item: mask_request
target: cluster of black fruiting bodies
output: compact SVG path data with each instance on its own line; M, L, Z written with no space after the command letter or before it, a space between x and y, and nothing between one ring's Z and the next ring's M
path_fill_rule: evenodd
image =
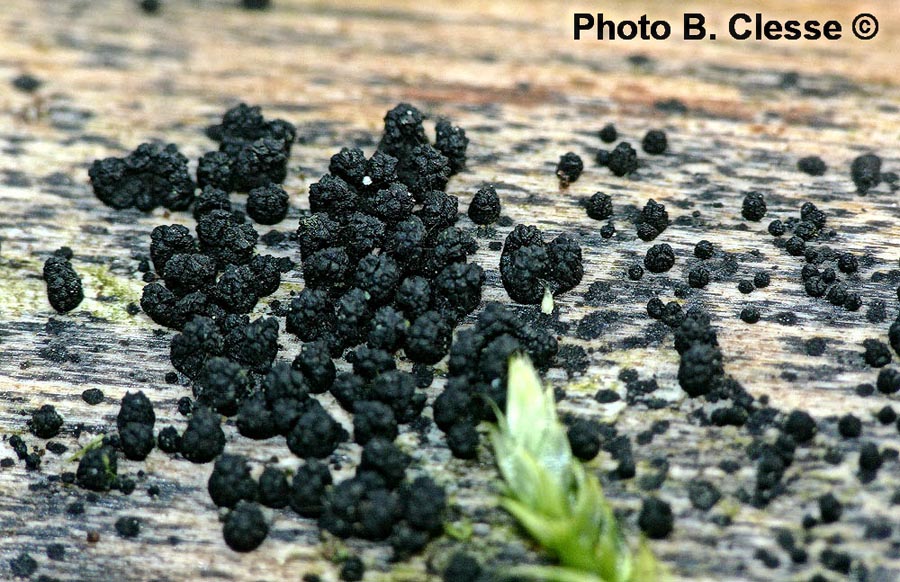
M833 267L825 266L832 261L839 271L852 278L859 268L859 260L850 252L840 252L826 245L812 246L812 242L821 238L827 238L829 234L826 229L827 215L810 202L805 202L800 209L800 218L792 217L783 222L777 219L772 221L768 227L769 233L776 238L776 245L781 247L792 256L803 257L806 262L801 271L801 275L807 295L816 298L824 298L834 305L843 307L851 311L857 311L862 305L862 299L859 293L851 290L847 282L841 280ZM765 205L761 194L754 194L758 198L750 204L758 208L761 203L764 215ZM790 231L793 235L785 240L781 238ZM748 202L745 199L744 210L746 215Z
M287 163L296 134L294 126L282 120L265 121L259 108L242 104L226 112L221 124L211 126L207 131L208 136L219 143L219 150L204 154L199 160L196 183L189 172L187 159L174 144L144 143L125 158L111 157L93 162L89 169L89 176L96 196L106 205L119 209L135 207L143 211L150 211L159 206L172 210L187 210L194 201L196 188L210 187L226 192L236 191L245 192L283 182L287 174Z
M547 292L557 295L570 290L579 284L584 274L581 247L574 238L566 234L561 234L548 243L544 242L542 232L534 226L517 225L507 238L503 246L500 262L501 280L510 298L519 303L526 304L539 304Z
M147 284L140 305L155 322L182 331L171 339L172 366L192 380L195 403L185 409L192 417L183 435L170 426L159 433L159 447L201 464L218 458L209 486L215 504L230 508L223 531L226 542L237 551L251 551L264 540L268 529L256 502L275 507L291 506L303 516L318 517L321 526L339 537L355 536L375 540L389 539L398 559L421 549L440 529L445 503L443 490L426 477L403 482L409 458L393 445L401 425L419 419L426 400L420 389L431 383L430 367L447 354L456 325L480 303L484 275L481 267L466 260L478 247L471 235L457 227L458 199L444 192L449 177L463 168L468 141L463 130L441 120L433 147L425 136L422 113L403 103L385 116L385 131L377 152L367 159L360 149L344 149L332 157L328 174L309 188L311 213L301 218L297 234L305 286L284 311L287 330L305 343L292 363L277 362L279 321L276 317L248 318L259 299L275 292L292 262L255 254L257 231L230 208L226 192L251 188L247 213L259 223L279 222L288 201L274 183L284 179L284 164L264 164L253 173L243 164L250 151L268 141L280 143L285 156L295 133L287 123L263 121L258 109L242 106L233 109L208 134L221 143L220 151L204 155L198 170L198 183L205 188L194 204L196 239L185 226L159 226L151 233L151 258L161 281ZM291 482L272 466L258 482L252 479L245 459L225 454L219 415L234 416L239 433L254 440L283 436L293 454L308 460ZM334 485L325 460L351 436L314 397L329 391L353 416L353 440L364 447L363 461L355 478ZM496 220L500 205L491 187L477 195L481 203L475 214L481 223ZM400 350L417 365L416 374L398 370L394 354ZM338 374L333 359L345 355L354 371Z
M501 410L505 409L507 368L509 357L516 352L527 353L538 368L548 366L557 354L558 344L555 336L549 331L525 322L513 311L499 304L489 303L484 308L473 327L459 331L450 351L447 384L432 406L435 423L446 433L448 445L455 457L472 458L476 455L479 438L475 428L481 420L492 420L494 416L491 401Z
M474 237L457 226L458 199L444 192L449 178L464 167L468 142L463 130L441 119L433 146L425 135L422 112L404 103L387 113L379 149L368 159L360 149L344 149L332 157L328 174L309 188L310 213L301 218L297 234L305 286L282 311L286 330L305 342L292 363L277 361L279 318L248 316L260 299L275 292L292 261L255 253L258 234L242 213L232 211L228 192L248 190L247 215L259 224L275 224L285 217L289 199L280 186L296 130L284 120L266 121L257 107L233 107L207 134L221 146L200 159L195 183L187 174L186 161L174 146L142 145L128 157L96 161L89 171L98 198L113 207L193 209L197 232L179 225L161 225L151 232L150 256L157 276L148 275L140 306L156 323L180 331L171 339L171 363L192 382L194 400L183 399L178 408L190 418L183 433L169 425L154 435L154 408L143 393L125 395L117 421L118 433L84 452L73 481L90 490L133 489L133 481L117 476L117 455L143 461L155 446L195 463L216 461L208 489L215 504L229 509L222 528L225 541L235 551L250 551L263 542L269 530L259 504L276 508L288 506L337 536L389 541L398 560L421 549L441 528L446 501L443 489L426 477L404 480L410 458L393 444L401 426L420 419L435 364L449 353L455 327L480 304L484 272L467 258L478 249ZM527 351L538 364L548 364L558 351L554 336L521 324L511 310L491 304L451 355L451 388L441 397L439 420L456 455L470 457L477 447L476 421L490 416L485 396L503 406L507 358L515 351ZM529 303L540 301L546 289L558 294L575 286L583 275L580 246L564 235L545 245L537 228L519 227L508 238L500 268L512 298ZM234 417L240 435L259 440L283 436L291 452L306 460L292 479L275 466L268 466L257 480L251 476L247 459L224 453L226 441L220 417ZM356 477L335 484L324 461L349 437L364 448ZM488 185L475 195L468 214L477 225L498 220L501 206L495 190ZM353 417L352 436L315 398L328 391ZM35 433L49 434L60 429L54 410L40 410L33 419ZM414 365L412 373L398 369L395 354L401 350ZM353 371L338 373L333 359L344 355Z

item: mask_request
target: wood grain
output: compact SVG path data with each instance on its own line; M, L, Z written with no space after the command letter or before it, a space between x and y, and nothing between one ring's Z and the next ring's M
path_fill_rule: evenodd
M201 130L241 99L297 124L300 133L287 183L294 209L280 230L292 230L310 184L326 171L329 156L344 144L373 149L384 111L403 100L462 125L472 140L469 168L448 187L466 205L481 183L496 182L508 216L554 233L575 232L584 244L587 273L580 287L559 299L561 338L589 350L587 371L571 380L558 368L547 377L567 391L564 412L618 421L620 431L633 437L658 419L671 422L669 431L637 449L638 479L603 482L633 532L643 478L658 472L654 459L667 459L669 476L658 494L672 503L677 519L674 535L651 546L679 580L805 580L811 576L827 535L841 536L841 549L867 564L871 580L896 580L900 573L897 530L886 540L864 540L864 526L876 517L900 524L900 507L889 502L900 481L897 461L887 463L876 481L863 487L851 470L859 443L837 441L849 462L833 468L821 459L836 433L834 419L821 422L817 445L800 451L786 478L790 492L761 512L733 500L738 488L753 488L754 470L743 451L751 438L743 431L696 426L687 415L702 404L681 400L673 342L645 316L644 305L655 294L671 300L675 283L686 275L695 241L707 237L738 266L734 274L717 271L712 284L685 301L705 305L714 316L729 374L782 409L805 407L822 419L852 411L863 419L865 438L897 449L897 430L877 423L871 415L894 398L857 396L854 387L876 379L861 357L863 338L886 339L887 325L897 315L898 199L884 184L865 198L857 195L849 178L849 162L863 151L879 152L887 170L900 170L897 53L900 48L900 14L886 3L758 2L771 16L851 20L857 12L878 10L882 33L871 42L733 43L571 41L572 4L560 1L310 2L276 0L276 10L251 14L222 1L167 2L160 17L144 17L131 2L8 0L0 13L0 82L27 71L46 82L35 96L7 89L0 98L0 424L4 436L21 433L30 410L52 402L66 419L64 455L44 454L41 472L26 472L23 463L0 471L0 578L9 578L8 560L27 550L40 562L39 572L67 580L299 580L306 572L337 580L336 558L349 549L363 554L371 580L434 580L450 554L462 546L493 565L533 561L538 557L494 503L494 469L485 451L475 463L453 460L438 432L402 434L400 441L416 458L415 471L434 475L452 493L452 522L474 526L468 544L445 537L409 563L390 565L383 546L320 540L316 525L287 511L271 512L272 534L260 550L244 557L228 551L205 486L211 466L198 467L155 451L144 464L121 461L119 473L140 477L134 495L104 494L77 518L64 510L85 493L47 478L75 468L69 456L112 423L119 399L128 390L144 390L156 404L158 426L185 426L175 404L190 387L165 384L169 338L142 314L127 314L143 285L137 267L155 224L193 222L186 214L115 212L92 196L85 169L94 158L122 154L148 139L177 143L192 160L213 147ZM859 255L862 269L850 279L866 303L854 314L806 296L797 280L802 263L774 246L764 227L769 218L795 216L806 199L825 209L836 234L827 244ZM679 258L672 272L631 283L623 272L647 250L627 218L651 197L666 205L675 223L656 241L672 244ZM610 120L635 145L649 128L666 129L671 151L662 157L642 156L642 169L624 180L593 164L598 128ZM59 317L49 308L40 276L40 263L61 244L73 247L88 297L75 313ZM841 522L814 531L810 564L794 565L774 544L773 528L785 527L800 535L800 517L816 511L815 498L830 490L846 503ZM657 380L670 406L661 410L598 404L592 397L599 386L625 391L617 374L626 367ZM701 476L717 484L727 496L710 514L729 515L733 525L724 528L688 504L685 487ZM578 204L598 189L614 196L618 234L607 241ZM295 463L283 442L249 443L228 426L228 449L249 456L259 468L272 456ZM681 6L653 0L605 8L608 16L680 19ZM480 239L479 260L489 272L485 299L505 301L490 241L502 241L509 229L499 228ZM552 171L560 154L572 150L584 155L587 169L579 181L561 191ZM749 188L765 192L770 212L763 224L740 219L740 200ZM134 542L117 538L112 525L121 514L141 517L144 529ZM769 269L773 285L745 297L737 291L737 280ZM812 178L796 171L796 159L814 153L830 164L826 176ZM718 27L742 4L717 1L700 7ZM762 546L780 555L781 567L767 570L752 554ZM608 284L608 300L594 306L582 297L593 283ZM736 317L748 302L761 307L763 320L751 327ZM336 455L348 476L359 447L347 444ZM89 408L79 394L96 386L107 394L103 404ZM871 324L866 312L876 300L886 304L887 320ZM300 272L291 272L274 300L302 287ZM65 561L48 561L45 546L58 542L68 546ZM828 349L818 358L806 354L805 341L825 337ZM729 477L717 465L732 458L748 466ZM300 344L284 334L283 357L292 358ZM673 114L656 105L675 98L687 111ZM264 250L298 259L291 244ZM604 452L595 465L604 474L615 465ZM781 312L795 312L796 326L778 323ZM589 333L585 315L601 321L600 333ZM85 541L90 530L101 533L98 544ZM162 490L154 499L145 492L151 484ZM4 437L0 456L13 455ZM45 444L25 434L30 447Z

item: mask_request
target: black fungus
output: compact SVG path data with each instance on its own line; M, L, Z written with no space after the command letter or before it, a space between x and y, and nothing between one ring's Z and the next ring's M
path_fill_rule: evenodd
M883 465L883 458L876 444L871 442L866 442L860 447L859 460L859 466L861 471L866 472L876 472Z
M228 193L224 190L211 186L205 186L200 194L195 200L193 207L194 218L197 220L209 213L216 210L231 212L232 208Z
M882 408L875 414L876 418L880 423L885 425L894 422L898 417L897 412L889 405L887 405Z
M702 240L695 244L694 251L694 256L700 259L704 260L712 258L714 252L714 248L711 242L707 240Z
M679 383L684 391L691 397L697 397L709 393L722 376L722 356L720 351L716 346L703 343L695 343L682 354L678 372Z
M21 552L16 557L9 560L10 569L13 576L19 578L29 578L37 571L38 565L37 561L26 552Z
M150 211L161 205L170 210L186 210L193 200L195 185L188 171L188 159L180 153L174 144L144 143L123 159L113 157L94 161L88 171L95 195L105 204L116 209L135 207L143 211Z
M252 501L256 499L258 491L257 483L252 477L247 459L240 455L224 454L217 458L212 472L209 478L207 487L210 497L214 504L220 507L233 508L240 500Z
M661 155L667 150L667 137L665 132L661 130L651 130L647 132L642 141L642 149L647 153L653 155Z
M795 256L800 256L804 254L805 248L805 242L801 237L797 236L793 236L787 240L785 244L785 249L790 255Z
M214 357L207 361L194 383L193 390L197 402L227 416L236 414L239 401L249 393L253 386L253 380L247 370L239 364L227 358L221 357Z
M688 491L689 499L693 507L702 511L707 511L713 507L721 498L721 493L715 485L708 481L702 480L693 480L688 483Z
M611 143L615 142L618 137L618 133L615 127L612 123L609 123L599 130L598 135L601 140L605 143Z
M849 413L839 418L838 427L839 433L845 438L855 438L860 436L862 431L862 424L859 418Z
M39 438L46 439L52 438L58 434L63 424L63 419L57 412L53 405L45 404L32 413L31 422L31 432Z
M225 152L215 151L206 153L198 160L197 175L197 184L206 193L206 188L212 188L219 192L226 193L235 189L234 171L232 167L234 159ZM230 204L226 207L219 207L230 211ZM201 210L199 214L203 214L205 210ZM195 217L198 210L195 207ZM207 206L204 201L203 206ZM218 198L219 194L214 196Z
M81 280L68 259L54 254L45 261L43 268L43 278L46 284L49 303L56 311L63 313L73 310L80 304L84 297Z
M639 217L637 227L637 233L640 238L645 241L649 241L653 240L666 229L669 223L669 216L664 205L658 203L654 200L650 199L643 208Z
M616 176L624 176L634 171L638 168L638 164L637 153L628 142L622 142L615 147L609 155L606 165Z
M786 230L784 224L780 220L776 219L769 223L768 227L768 231L772 236L779 237L783 235Z
M752 221L759 221L765 216L767 209L765 201L762 194L758 192L748 192L745 196L742 205L742 216L746 219Z
M304 458L324 458L330 455L348 435L338 422L315 400L309 400L307 406L286 438L288 447L295 455Z
M134 538L138 536L140 532L140 522L139 518L130 516L123 516L116 521L114 526L118 535L123 538Z
M828 493L818 498L818 502L820 513L822 523L832 523L839 520L843 511L843 507L839 500L831 493Z
M217 356L221 356L225 348L225 341L220 332L219 327L213 320L207 317L195 317L185 326L181 333L172 336L169 353L172 364L177 370L189 378L197 378L208 360Z
M262 374L268 372L271 367L278 350L278 344L279 320L274 317L262 317L245 324L234 326L227 334L224 339L224 352L230 359L254 372Z
M561 156L556 168L556 174L559 179L560 183L564 187L573 182L577 181L583 170L584 166L581 157L571 151Z
M284 472L272 466L267 466L260 475L258 485L258 500L262 505L273 508L280 508L285 507L288 503L290 489Z
M740 317L744 322L748 323L753 324L758 322L760 318L760 313L757 307L752 306L744 307L740 313Z
M179 451L181 438L174 426L168 426L161 430L157 435L156 444L160 450L166 453L174 453Z
M262 512L257 504L245 502L241 502L226 516L223 528L223 538L231 549L238 552L248 552L258 548L268 535L269 529Z
M25 73L17 76L12 81L13 87L25 93L33 93L43 85L42 81L33 75Z
M890 363L892 358L890 350L886 344L878 340L872 339L867 339L863 341L863 346L865 351L863 355L865 361L870 367L880 368L885 366Z
M675 261L675 255L670 245L666 243L652 245L645 255L644 263L645 267L652 273L661 273L671 269Z
M458 126L454 126L449 120L443 119L439 119L435 126L435 140L434 147L444 155L447 159L450 167L451 175L455 174L462 170L465 166L466 158L466 152L469 142L464 130Z
M95 388L91 388L83 391L81 396L83 401L87 404L93 406L99 404L103 401L104 397L103 392L99 389Z
M613 208L611 196L601 192L596 192L586 201L586 211L588 216L595 220L605 220L611 217L613 213Z
M328 390L334 381L336 374L336 368L329 354L328 347L325 342L306 342L291 365L303 374L307 381L311 393L322 393Z
M315 459L309 459L294 474L288 500L289 504L293 510L303 517L318 517L322 512L327 487L332 484L332 478L327 465Z
M874 154L865 154L854 159L851 165L851 177L858 191L861 195L865 195L869 190L877 186L882 181L881 172L881 167L882 161L880 157Z
M703 288L710 282L710 273L705 267L699 266L691 269L688 273L688 284L694 288Z
M852 253L841 253L838 258L838 267L841 272L849 274L856 272L858 269L858 260Z
M375 401L356 401L353 410L354 441L359 444L364 445L374 438L382 438L391 441L398 436L398 426L391 406Z
M900 391L900 372L893 368L884 368L879 371L876 386L878 391L884 394L894 394Z
M115 450L107 445L86 450L79 462L76 474L76 482L80 487L93 491L107 491L112 487L117 475L117 459Z
M651 539L662 539L668 537L673 528L674 519L671 507L667 502L654 497L644 498L638 520L638 524L642 531Z
M800 171L812 176L821 176L826 172L827 167L824 161L818 156L810 156L799 159L797 165Z
M345 582L357 582L363 579L365 568L361 559L357 556L349 556L342 564L340 574L340 578Z
M361 460L358 471L374 471L382 477L388 487L393 488L399 485L404 480L405 472L411 461L409 456L401 451L389 440L378 436L367 441L363 449Z
M588 461L594 458L598 454L601 445L600 440L599 430L595 422L580 419L573 423L569 428L567 434L568 438L573 454L578 458L584 461Z
M406 340L404 346L404 352L408 358L417 363L429 364L435 364L446 354L450 347L452 332L451 326L438 312L428 311L415 319L406 331Z
M225 436L222 430L219 415L203 405L195 408L186 429L181 438L181 453L184 458L195 463L207 463L216 458L223 451L225 444Z
M815 435L817 431L817 427L815 421L807 412L800 410L794 410L785 418L782 428L784 433L791 436L799 444L805 443L811 440Z
M257 223L267 225L277 224L284 219L288 211L289 199L287 192L277 184L269 184L249 190L246 207L247 215Z
M237 221L232 213L224 210L214 210L200 217L196 229L200 250L217 261L220 266L229 265L243 265L249 262L253 256L258 237L258 233L250 224Z

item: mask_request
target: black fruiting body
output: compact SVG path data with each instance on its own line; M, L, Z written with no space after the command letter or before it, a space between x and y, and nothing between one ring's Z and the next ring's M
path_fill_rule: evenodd
M274 360L278 350L278 342L279 322L277 318L271 317L257 319L244 325L237 325L228 332L224 339L224 352L230 359L254 372L262 374L268 372Z
M239 552L248 552L258 548L267 536L269 529L261 510L255 503L241 502L227 514L223 528L223 536L226 543L232 550Z
M644 265L650 272L657 273L661 273L671 269L675 261L675 256L671 246L666 243L654 245L645 254Z
M232 164L233 166L233 158L226 153L221 151L212 151L204 154L198 161L197 176L197 182L199 187L204 188L204 193L208 187L214 188L218 191L229 192L235 189L234 182Z
M412 361L427 364L435 364L446 354L449 349L451 341L452 327L438 312L428 311L415 319L406 331L406 340L404 346L404 352Z
M188 172L187 158L180 154L174 144L166 145L145 143L140 145L136 150L124 158L113 157L94 161L88 172L96 196L106 205L118 209L135 207L147 213L160 205L172 210L186 210L193 200L195 185Z
M167 261L176 254L189 254L195 252L197 243L187 227L177 225L161 225L154 228L151 233L150 256L157 274L162 275Z
M328 344L322 341L316 341L305 343L292 363L292 367L300 371L306 379L310 393L322 393L328 390L334 382L336 374L336 368L330 356Z
M76 482L80 487L93 491L108 491L113 484L117 474L117 460L115 450L108 445L87 450L80 459L76 474Z
M611 196L601 192L595 192L587 201L585 205L588 217L597 220L605 220L611 217L613 213L613 208Z
M827 169L825 162L818 156L810 156L799 159L797 165L799 170L811 176L823 176Z
M274 508L281 508L286 506L288 502L290 488L285 473L273 466L267 466L263 471L259 478L258 485L258 500L263 506Z
M219 416L208 408L201 406L195 409L186 429L181 438L181 452L185 459L195 463L206 463L211 461L223 451L225 444L225 436L220 424Z
M220 507L234 508L240 500L253 501L257 499L258 487L256 482L250 474L250 468L246 458L240 455L222 454L216 461L208 482L207 489L214 504Z
M498 195L493 185L487 185L477 191L469 205L468 212L468 216L475 224L484 225L490 224L495 222L499 219L501 210L501 203Z
M303 517L318 517L322 512L324 499L327 487L332 484L332 477L326 464L314 459L309 459L294 474L288 499L289 504L293 510Z
M502 251L500 263L501 280L511 299L519 303L530 304L540 303L547 288L555 295L563 293L571 289L579 283L583 274L583 269L580 245L567 235L561 235L548 245L544 243L541 231L532 226L517 225L507 238Z
M667 146L667 137L665 132L661 130L651 130L647 132L642 141L642 149L647 153L653 155L660 155L666 152Z
M464 130L457 126L453 126L451 122L445 119L439 119L435 126L436 136L434 147L439 151L447 158L451 171L451 175L456 174L464 168L466 160L466 152L469 142Z
M645 241L649 241L653 240L667 228L669 221L669 216L664 205L659 204L655 200L650 199L643 208L637 226L637 233L640 238Z
M765 216L767 208L763 195L758 192L748 192L745 196L742 205L742 215L745 219L756 222L760 221Z
M221 265L242 265L248 263L253 255L258 238L258 234L250 224L237 222L233 214L223 210L216 210L203 215L198 222L196 230L199 241L200 251L215 259Z
M347 433L335 419L315 400L309 400L304 412L300 415L294 427L287 436L287 445L292 452L301 458L326 458L337 448L338 444L347 439Z
M61 313L65 313L76 308L84 298L81 280L69 260L61 256L53 255L46 260L43 267L43 278L46 284L48 301L55 310Z
M611 143L615 142L618 137L618 133L615 127L612 123L609 123L599 130L598 135L601 140L605 143Z
M53 405L45 404L32 413L31 422L31 432L39 438L46 439L52 438L58 434L63 424L63 419L58 413Z
M253 381L247 370L237 363L223 357L214 357L207 361L194 383L194 395L199 403L227 416L236 414L239 402L244 397L248 395L253 386Z
M280 119L266 121L261 112L261 108L240 103L227 111L223 116L221 123L208 127L206 132L209 137L220 144L220 150L230 155L234 155L244 148L259 139L266 138L281 140L284 149L288 154L296 135L296 129L289 123Z
M269 184L249 190L246 209L249 217L259 224L270 225L281 222L287 214L289 203L289 197L283 188L277 184Z
M851 177L857 188L858 193L862 195L867 194L869 190L877 186L881 181L881 166L882 162L880 157L874 154L866 154L855 158L851 165Z
M561 156L556 168L556 175L564 188L571 183L577 181L583 171L584 165L581 157L573 152L569 152Z
M628 142L622 142L615 147L609 154L606 165L616 176L624 176L634 171L638 168L638 164L637 153Z

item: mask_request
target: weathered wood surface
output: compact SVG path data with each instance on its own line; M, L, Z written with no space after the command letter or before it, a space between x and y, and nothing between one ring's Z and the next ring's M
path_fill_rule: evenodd
M0 578L10 578L8 560L26 549L41 563L39 571L66 580L298 580L308 571L336 581L335 544L319 544L316 525L287 511L272 512L272 535L260 550L244 557L227 551L205 485L211 466L198 466L154 452L145 464L121 461L120 474L145 472L134 495L105 494L79 518L64 513L84 492L46 480L74 467L68 456L113 422L118 400L127 390L145 390L157 406L158 426L184 426L175 404L190 388L165 384L169 337L143 316L126 313L142 289L137 257L146 254L149 232L157 223L193 221L185 214L117 212L100 205L90 191L85 168L93 158L121 154L152 137L177 143L190 158L212 148L201 129L239 99L263 105L266 113L296 122L300 134L287 183L295 209L280 229L289 230L306 203L306 187L326 170L328 157L342 145L358 144L371 151L385 111L402 99L460 123L472 139L469 169L450 182L464 207L481 182L495 182L512 219L581 235L588 269L583 284L558 300L562 322L571 326L562 341L591 348L589 369L569 387L563 410L599 419L619 415L620 431L633 436L659 418L672 421L668 433L637 449L638 479L606 485L633 532L642 476L653 475L652 459L666 457L671 469L659 494L671 502L678 518L672 538L651 545L678 578L701 580L809 579L826 536L843 537L842 549L866 562L873 580L895 580L900 572L896 540L865 541L862 530L872 517L900 524L900 507L888 503L900 480L897 462L888 462L876 481L862 488L850 469L858 444L841 441L850 462L835 468L822 461L823 445L801 450L786 479L791 492L760 512L732 499L738 487L753 488L753 467L728 477L716 465L726 457L745 462L746 433L691 425L686 415L699 404L680 400L671 336L654 336L643 306L655 292L669 300L699 238L707 238L739 260L738 272L689 297L714 313L728 373L784 410L803 405L821 418L850 411L864 418L865 437L896 448L898 431L871 418L888 398L855 396L854 386L876 378L860 357L863 338L883 338L896 309L896 273L877 283L871 275L897 268L900 210L884 185L864 199L854 194L848 164L858 153L873 149L885 157L885 169L900 170L897 67L900 15L888 3L878 4L882 33L868 44L851 38L833 43L573 43L570 3L558 2L325 2L278 1L270 13L247 13L223 1L168 2L161 17L143 17L129 1L6 1L0 11L0 81L28 71L46 82L34 97L5 88L0 103L0 422L0 457L12 456L5 437L23 431L27 411L51 401L66 418L65 455L44 454L41 473L27 473L22 463L0 471ZM838 235L829 243L862 256L860 274L852 278L867 304L855 314L806 297L796 278L802 264L772 245L763 223L744 225L739 215L741 197L750 188L766 192L770 218L794 216L807 198L821 205ZM454 520L476 524L470 544L487 561L517 563L535 558L494 504L493 468L487 452L475 463L452 460L437 432L400 437L417 461L415 470L434 474L453 494ZM599 142L593 132L609 120L633 143L654 126L669 131L670 154L648 159L630 179L618 179L589 162L581 180L561 192L552 171L559 155L572 149L591 160ZM652 198L667 204L675 223L658 239L674 246L679 260L671 273L630 283L622 273L646 251L622 211ZM841 523L816 530L809 565L795 566L774 546L773 527L798 531L801 515L816 511L814 498L831 489L847 504ZM46 302L39 266L61 244L73 247L88 297L75 313L57 317ZM428 580L460 543L444 537L411 563L391 567L382 548L352 541L370 566L369 580ZM599 404L591 397L599 385L624 390L616 376L623 367L657 379L673 406L658 411ZM709 513L730 515L734 524L723 529L688 504L684 486L699 476L719 484L727 497ZM604 241L576 201L600 189L615 196L618 235ZM775 16L837 17L846 25L864 4L807 0L771 12ZM231 428L227 449L249 455L259 466L270 457L292 458L282 442L251 443ZM504 299L489 241L503 241L507 228L482 238L478 259L490 270L486 299ZM644 2L615 9L616 16L679 17L670 2ZM737 279L771 267L773 285L746 298L736 291ZM121 541L112 528L119 515L139 515L145 524L137 541ZM824 177L812 179L794 169L797 157L819 153L831 166ZM597 310L605 328L597 338L578 337L580 319ZM581 297L593 282L609 283L609 303L591 306ZM779 552L782 566L770 571L751 556L759 546ZM736 317L749 301L761 307L764 319L753 327ZM865 314L875 299L886 302L888 321L871 324ZM98 386L108 397L100 406L85 406L79 393ZM67 545L66 560L52 563L43 552L52 541ZM828 342L823 356L807 356L803 343L816 336ZM687 106L687 113L666 113L653 104L676 97ZM707 16L721 23L733 3L709 3ZM296 271L273 299L303 285ZM775 314L796 310L796 326L780 325ZM820 442L835 437L835 422L822 422ZM285 335L283 355L292 358L299 344ZM356 457L359 448L344 444L337 457ZM264 250L297 258L292 246ZM552 382L565 386L565 373L551 370ZM85 542L89 530L100 532L100 543ZM146 495L149 484L162 488L158 499ZM596 469L614 466L603 453ZM29 447L45 444L26 434Z

